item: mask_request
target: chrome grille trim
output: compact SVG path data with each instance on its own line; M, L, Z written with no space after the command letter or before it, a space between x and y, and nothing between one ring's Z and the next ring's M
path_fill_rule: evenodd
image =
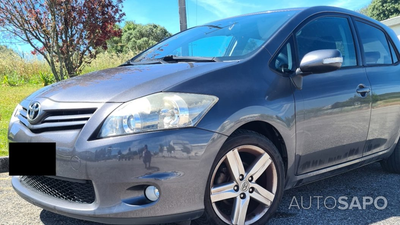
M19 111L20 116L21 114L26 120L27 118L27 109L25 107L21 107L23 108Z
M79 115L75 115L57 116L50 116L48 117L43 120L45 122L61 121L68 120L81 120L85 119L88 120L91 116L93 114L80 114L82 115L77 114Z
M81 126L85 125L87 121L72 121L70 122L60 122L48 123L44 123L36 125L30 125L29 123L28 128L30 128L31 130L40 129L49 128L60 127L77 126Z
M43 113L43 118L36 124L32 124L28 121L27 116L27 109L30 102L21 102L22 107L19 111L18 118L22 124L26 126L31 132L36 133L40 133L48 131L73 130L80 129L81 130L99 106L99 104L93 104L89 103L85 104L77 103L58 103L56 102L49 107L46 103L42 105Z
M26 117L25 117L20 114L19 113L18 118L20 121L21 122L26 126L28 127L29 125L29 123Z

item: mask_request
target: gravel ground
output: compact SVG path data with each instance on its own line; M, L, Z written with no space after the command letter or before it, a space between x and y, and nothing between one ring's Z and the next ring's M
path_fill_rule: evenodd
M286 191L275 216L269 224L357 224L380 224L378 225L400 224L400 175L390 174L384 172L380 167L379 163L375 163L368 166L334 177L308 185ZM28 203L18 196L13 190L11 186L11 180L7 173L0 173L0 224L60 224L89 225L98 224L69 218L55 214L32 205ZM202 218L191 223L199 225L206 224ZM365 204L363 210L363 203L369 203L371 200L376 202L376 208L374 203L369 204Z

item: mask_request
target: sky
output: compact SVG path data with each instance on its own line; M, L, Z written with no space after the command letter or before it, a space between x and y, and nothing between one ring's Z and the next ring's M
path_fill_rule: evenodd
M369 4L372 0L286 0L186 0L187 19L188 27L190 27L225 18L248 13L264 11L275 9L288 8L304 7L324 5L340 7L352 10L358 10ZM125 0L124 5L124 11L126 14L125 21L134 21L141 24L154 23L163 26L173 34L179 32L178 0Z
M333 6L345 8L351 10L358 10L369 4L372 0L283 0L186 0L187 19L188 27L190 27L225 18L248 13L264 11L275 9L288 8L305 7L323 5ZM154 23L165 27L172 34L179 32L179 23L178 0L125 0L123 4L123 10L126 15L123 21L133 21L142 24ZM10 46L18 52L29 52L33 49L28 45L18 43Z

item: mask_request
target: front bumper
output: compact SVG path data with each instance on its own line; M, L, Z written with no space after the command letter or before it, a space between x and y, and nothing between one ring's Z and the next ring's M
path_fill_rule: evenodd
M82 132L76 131L60 131L35 134L19 122L11 123L10 130L14 131L10 142L32 142L39 141L56 142L56 179L74 182L90 181L93 185L94 191L94 202L90 203L75 202L70 199L65 200L40 191L27 184L19 177L13 177L12 182L14 188L21 197L38 206L54 212L76 218L107 223L161 223L192 219L200 216L204 208L204 196L208 177L213 162L218 151L227 137L213 132L195 128L191 128L154 132L88 141L82 141ZM160 192L160 198L154 202L145 199L143 189L150 185L156 186ZM141 151L146 144L153 155L150 167L146 168L141 157ZM40 150L36 149L39 155Z

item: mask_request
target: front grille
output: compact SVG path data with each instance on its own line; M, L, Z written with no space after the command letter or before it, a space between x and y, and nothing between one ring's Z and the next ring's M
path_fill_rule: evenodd
M74 129L81 129L86 123L92 115L96 110L96 108L76 109L52 110L43 110L43 117L39 123L33 125L28 122L27 115L27 108L23 106L19 112L18 117L20 121L34 133L39 133L49 131L69 130Z
M21 183L29 188L41 193L60 199L65 200L70 202L79 203L92 204L95 200L95 194L93 185L91 181L85 180L79 180L73 181L56 178L43 176L21 176Z

